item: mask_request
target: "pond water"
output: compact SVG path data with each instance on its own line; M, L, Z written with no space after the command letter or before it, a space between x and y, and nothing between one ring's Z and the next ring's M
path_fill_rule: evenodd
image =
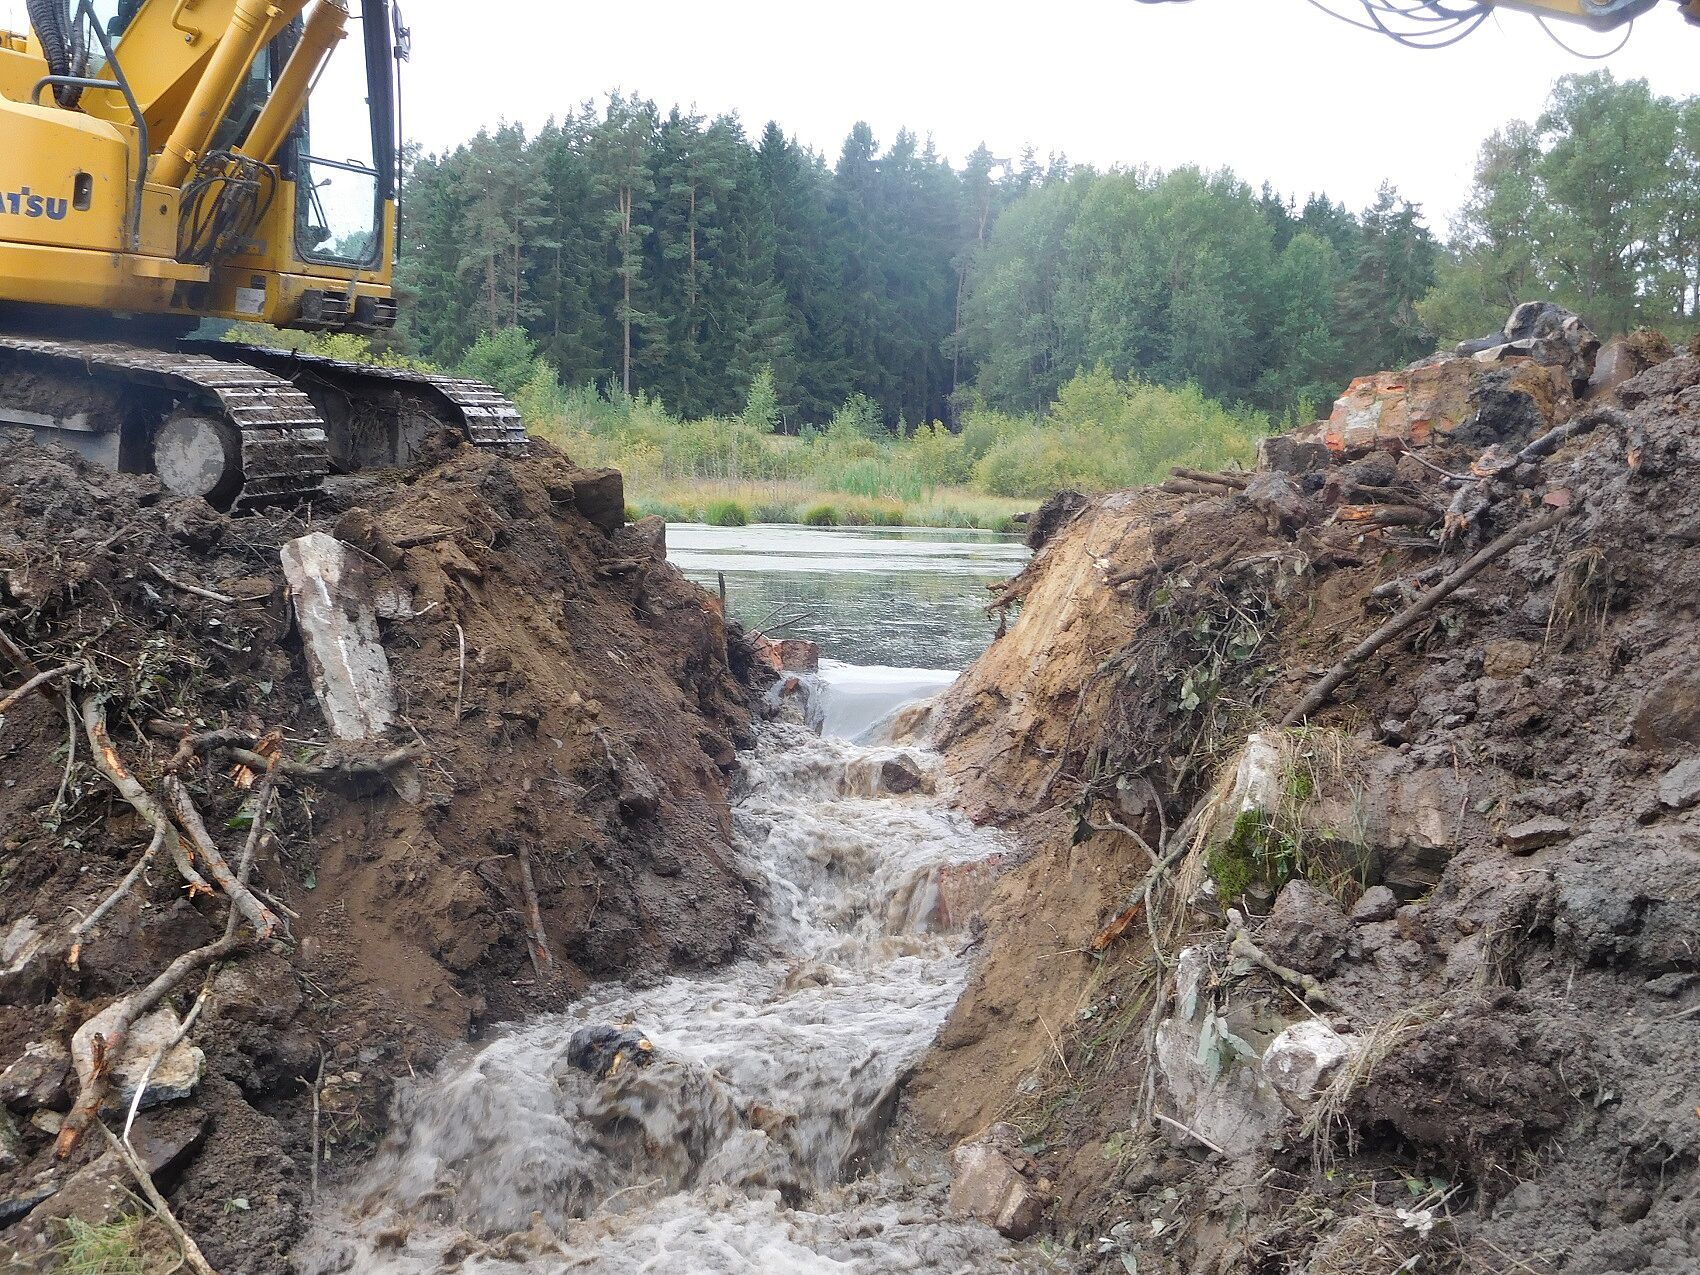
M818 641L827 660L893 669L960 671L990 644L996 623L984 613L988 585L1020 572L1029 555L1019 538L987 532L943 529L821 528L781 525L726 528L679 523L668 527L669 559L690 578L715 590L719 573L725 575L730 616L752 628Z

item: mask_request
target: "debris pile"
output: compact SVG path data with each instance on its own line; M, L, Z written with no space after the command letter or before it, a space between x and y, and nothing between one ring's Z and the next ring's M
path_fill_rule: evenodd
M1523 306L1499 337L1353 384L1324 423L1266 443L1255 473L1178 472L1159 489L1061 499L1034 519L1038 556L992 600L1020 617L932 711L933 742L948 754L970 815L1017 830L1030 853L1004 875L986 908L983 963L910 1093L920 1123L970 1148L984 1141L1044 1200L1048 1227L1097 1269L1178 1272L1682 1272L1700 1268L1700 1087L1700 669L1700 346L1680 353L1648 333L1601 347L1573 314Z
M665 563L664 530L653 520L626 526L619 475L581 470L543 444L522 460L448 446L406 474L336 480L325 506L230 518L135 478L3 438L0 460L0 1262L51 1263L67 1227L141 1227L140 1245L197 1268L281 1272L321 1181L350 1169L382 1131L391 1086L492 1024L562 1006L593 979L718 963L730 956L756 911L731 855L727 786L737 747L752 743L750 693L733 672L759 663L705 595Z

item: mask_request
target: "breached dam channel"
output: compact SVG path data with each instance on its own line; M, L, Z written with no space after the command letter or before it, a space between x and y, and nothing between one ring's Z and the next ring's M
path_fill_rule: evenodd
M401 1094L391 1135L361 1175L324 1208L300 1260L308 1272L526 1272L833 1273L1033 1271L1053 1269L1037 1250L1012 1246L989 1227L952 1217L947 1208L948 1166L935 1149L896 1144L889 1136L903 1081L930 1044L966 983L968 935L951 884L1012 847L948 808L937 758L922 747L882 742L869 724L906 700L941 689L952 672L916 668L933 646L885 647L888 662L868 667L834 660L812 686L824 734L791 721L769 722L741 762L733 799L736 850L762 901L761 919L741 961L713 972L594 988L567 1013L533 1021L449 1063ZM608 1051L586 1058L587 1028L641 1031L654 1054L626 1053L610 1071ZM984 570L955 572L969 601L982 606ZM1005 545L995 545L998 575L1011 570Z

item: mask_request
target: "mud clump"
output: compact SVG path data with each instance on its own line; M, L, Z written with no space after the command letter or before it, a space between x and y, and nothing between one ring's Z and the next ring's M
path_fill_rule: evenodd
M53 1069L81 1024L225 933L228 899L203 858L167 837L128 888L120 888L157 831L94 765L82 710L103 714L115 753L145 796L179 780L231 868L252 841L254 893L280 925L269 939L238 926L235 950L203 961L161 999L183 1019L205 1066L185 1099L142 1115L132 1139L176 1111L196 1126L154 1178L216 1269L282 1272L317 1184L351 1170L383 1130L391 1085L501 1022L564 1006L593 979L716 964L733 955L756 910L732 857L726 787L736 748L753 742L749 693L732 670L757 664L708 597L665 563L664 534L619 517L619 475L581 470L543 443L521 458L452 447L403 475L333 480L326 504L232 518L165 493L154 480L97 471L69 453L4 442L0 463L0 698L36 673L68 668L6 711L0 729L0 1074L7 1075L0 1169L0 1255L39 1264L66 1235L54 1216L106 1222L124 1213L130 1181L96 1128L59 1158L83 1086ZM323 532L358 562L393 682L394 725L377 740L334 739L316 694L279 559L285 545ZM277 790L256 830L254 804L269 762ZM73 933L109 897L99 923Z
M1160 488L1099 497L1057 519L1034 562L993 601L1021 615L931 712L931 726L973 817L1015 830L1026 848L983 910L986 939L978 971L911 1089L909 1111L925 1127L960 1143L1012 1126L1057 1238L1077 1249L1084 1269L1178 1272L1533 1271L1557 1275L1700 1270L1693 1201L1700 1196L1700 932L1700 772L1693 653L1700 645L1700 360L1647 337L1626 343L1596 379L1597 342L1570 316L1545 311L1470 349L1355 382L1328 421L1265 444L1257 474L1180 474ZM1289 1066L1297 1033L1323 1066Z

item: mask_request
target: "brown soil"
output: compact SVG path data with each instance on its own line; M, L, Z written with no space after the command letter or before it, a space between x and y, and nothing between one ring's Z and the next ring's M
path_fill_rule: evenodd
M1204 838L1161 879L1150 918L1128 904L1152 868L1144 848L1212 827L1219 779L1254 730L1270 730L1339 657L1407 603L1370 592L1438 561L1432 537L1403 529L1362 532L1332 516L1373 489L1444 509L1455 490L1413 458L1376 451L1293 476L1305 510L1297 525L1242 494L1120 493L1043 520L1049 540L1004 596L1022 615L933 711L934 740L948 751L970 814L1014 829L1028 849L988 905L980 968L909 1094L921 1125L956 1142L1013 1122L1058 1238L1078 1249L1086 1269L1152 1272L1392 1272L1399 1269L1564 1275L1700 1271L1700 805L1681 810L1659 796L1667 772L1700 755L1700 359L1677 355L1620 388L1617 417L1486 489L1490 510L1442 559L1449 566L1555 501L1572 510L1561 526L1512 551L1358 671L1323 712L1287 739L1304 772L1283 774L1297 816L1288 847L1313 885L1268 873L1228 890ZM1294 991L1227 956L1230 903L1275 960L1317 976L1338 1007L1323 1017L1365 1048L1363 1073L1340 1087L1313 1137L1293 1117L1248 1152L1219 1155L1151 1113L1176 1114L1150 1046L1159 1021L1176 1019L1175 953L1190 946L1209 970L1201 994L1237 1035L1257 1047L1308 1014ZM1494 442L1514 451L1575 409L1516 390L1516 373L1486 372L1473 384L1471 417L1422 456L1459 473ZM1366 889L1383 884L1395 898L1348 918ZM1120 913L1126 925L1097 952L1093 942Z
M318 1077L325 1180L351 1168L380 1133L392 1084L502 1021L563 1006L591 980L721 962L733 952L754 910L731 856L727 785L736 747L751 742L747 653L708 597L667 565L658 523L619 527L618 476L588 475L542 443L527 460L456 449L401 477L338 480L327 507L231 519L163 494L153 480L105 474L66 454L5 443L0 460L0 627L38 668L87 661L76 693L105 695L117 751L148 786L164 772L175 746L148 733L148 719L284 732L289 754L332 756L284 595L279 546L311 529L333 531L368 555L373 576L407 596L415 616L382 625L406 723L394 742L422 747L429 758L387 782L285 783L255 879L292 914L289 935L225 963L192 1038L207 1054L207 1073L193 1099L143 1118L191 1122L186 1148L160 1176L176 1213L220 1271L281 1272L309 1202L314 1079ZM147 830L79 752L62 809L52 812L67 762L65 705L57 693L21 703L0 729L0 941L32 917L48 948L0 979L0 1069L35 1042L66 1040L92 1013L224 930L223 897L190 898L165 857L87 940L73 969L60 934L109 893L148 842ZM0 1164L0 1206L64 1181L105 1147L97 1131L66 1164L52 1158L51 1117L20 1103L12 1113L24 1143ZM243 798L225 764L198 760L184 778L231 859L245 837L225 828ZM62 1238L52 1202L0 1232L0 1252L29 1263ZM530 856L554 967L539 979L528 949L519 855ZM213 603L166 583L153 570L240 600ZM0 688L23 678L0 652ZM175 1001L183 1012L202 984L196 976Z

